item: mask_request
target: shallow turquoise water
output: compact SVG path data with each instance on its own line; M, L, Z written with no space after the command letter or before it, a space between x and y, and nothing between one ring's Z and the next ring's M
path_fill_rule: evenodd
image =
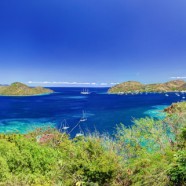
M150 109L144 112L144 113L150 117L152 117L158 119L164 119L166 117L166 113L162 111L170 105L155 105L157 106L152 106L152 109Z
M24 134L29 132L38 128L49 127L55 127L55 123L53 123L49 121L41 120L43 119L36 120L28 118L24 118L26 119L10 119L0 120L0 125L1 127L0 132L3 133L10 133L14 132L15 133L19 133Z

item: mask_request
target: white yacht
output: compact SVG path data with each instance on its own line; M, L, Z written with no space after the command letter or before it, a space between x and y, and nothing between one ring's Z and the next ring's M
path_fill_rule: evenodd
M83 89L81 92L81 94L86 95L90 94L90 93L88 89Z

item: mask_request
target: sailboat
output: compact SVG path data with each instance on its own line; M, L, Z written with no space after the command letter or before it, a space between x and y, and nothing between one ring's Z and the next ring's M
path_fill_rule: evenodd
M87 89L83 89L81 92L81 94L87 95L90 94L89 90Z
M64 119L61 125L61 129L64 131L67 131L69 129L69 125L68 127L66 120Z
M79 130L80 132L76 134L75 138L76 137L84 136L83 132L80 126L79 125Z
M87 121L86 114L83 110L82 114L82 118L81 116L80 122L84 122Z

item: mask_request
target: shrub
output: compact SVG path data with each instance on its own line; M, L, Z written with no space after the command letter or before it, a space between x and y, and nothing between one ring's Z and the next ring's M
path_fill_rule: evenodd
M168 172L169 176L170 176L170 180L176 185L184 185L186 182L186 150L181 150L183 151L178 151L174 156L173 163L172 163Z
M8 178L9 169L7 161L2 157L0 157L0 180L3 181L7 180Z

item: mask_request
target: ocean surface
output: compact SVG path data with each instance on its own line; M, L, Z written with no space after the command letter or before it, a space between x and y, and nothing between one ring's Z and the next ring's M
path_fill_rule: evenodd
M148 94L126 95L115 95L107 94L108 88L88 88L91 94L87 95L81 95L82 88L52 88L56 93L48 95L18 97L0 96L0 133L9 133L13 132L26 133L36 128L49 126L54 127L60 130L65 126L69 127L67 131L72 137L79 133L92 132L97 131L101 133L108 133L113 134L117 124L122 123L127 126L132 125L134 119L136 119L147 116L161 119L165 117L165 114L160 111L174 102L183 101L186 95L180 93L180 97L173 93L168 93L169 97L164 94L152 93ZM79 122L82 117L82 111L86 112L84 116L88 119L83 122Z

